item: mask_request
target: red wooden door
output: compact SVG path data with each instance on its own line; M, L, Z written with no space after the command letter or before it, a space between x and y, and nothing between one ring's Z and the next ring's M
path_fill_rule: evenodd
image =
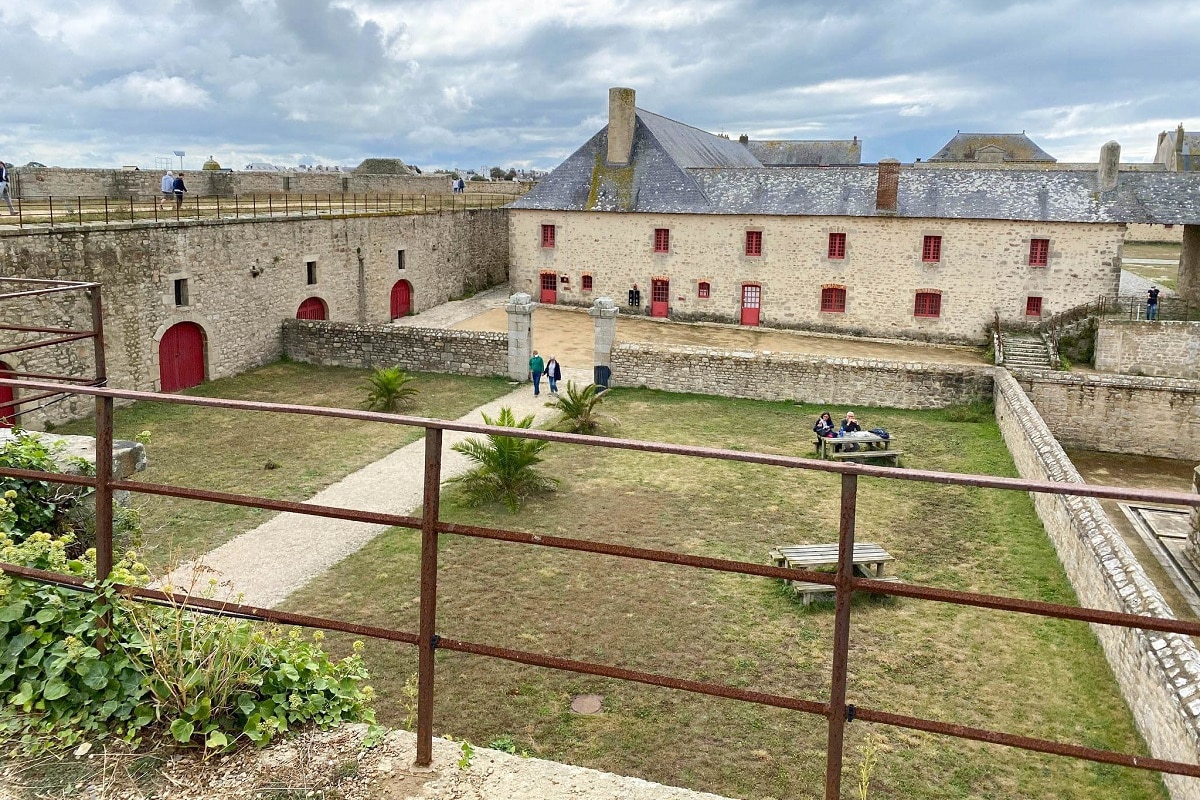
M303 301L299 307L295 317L299 319L322 320L327 319L327 308L325 303L320 297L310 297Z
M754 284L743 284L742 290L741 325L756 326L760 324L761 286Z
M652 279L651 294L650 315L653 317L667 317L669 308L669 281L665 279Z
M556 304L558 276L557 273L545 272L540 274L540 286L541 290L539 300L540 303Z
M9 386L0 386L0 428L9 428L14 427L16 407L15 405L3 405L15 401L15 390ZM10 372L11 368L6 364L0 361L0 377L12 377Z
M198 385L205 380L204 333L199 325L189 322L181 322L168 329L161 339L159 347L160 375L160 390L164 392L172 392Z
M412 312L412 285L406 280L399 280L392 288L390 302L390 319L396 319L407 316Z

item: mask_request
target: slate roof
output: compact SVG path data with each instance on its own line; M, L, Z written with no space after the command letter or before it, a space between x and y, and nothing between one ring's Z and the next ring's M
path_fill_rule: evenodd
M746 146L750 153L764 166L820 166L858 164L861 162L861 142L856 139L851 140L749 140Z
M978 157L981 150L996 150L1003 151L1002 162L1056 162L1056 159L1048 154L1024 134L972 133L959 133L955 136L928 161L974 161L985 160Z
M600 131L509 208L550 210L733 215L897 216L911 218L994 219L1054 222L1200 224L1200 173L1120 172L1116 190L1099 192L1095 171L977 168L943 169L901 168L896 213L876 211L877 165L855 165L824 167L764 167L737 143L638 109L631 164L625 168L606 165L607 128ZM750 160L750 164L728 164L736 160Z

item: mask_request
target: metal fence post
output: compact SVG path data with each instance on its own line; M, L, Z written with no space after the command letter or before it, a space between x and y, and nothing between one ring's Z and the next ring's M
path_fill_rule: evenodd
M439 515L442 445L442 429L427 428L425 436L425 463L422 517L418 675L417 744L416 765L424 767L432 763L432 751L435 653L436 645L436 608L438 535L436 529Z
M97 580L102 581L109 577L113 565L112 467L113 445L113 398L97 396L95 400L96 406L96 422L95 463L96 469L95 514L95 538ZM107 385L107 377L104 350L101 290L98 285L88 290L91 307L96 384L102 386Z
M853 553L854 547L857 486L857 475L845 473L841 479L841 501L839 535L838 567L835 579L835 613L833 647L833 661L829 703L827 707L828 727L825 800L839 800L841 793L841 778L844 750L844 730L847 719L846 699L851 606L851 582L854 566Z

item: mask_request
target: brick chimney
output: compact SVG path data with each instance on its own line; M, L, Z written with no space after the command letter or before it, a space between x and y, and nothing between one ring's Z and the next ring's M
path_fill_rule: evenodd
M741 134L739 137L739 143L744 146L748 146L749 138L747 134Z
M1117 187L1120 153L1120 144L1114 140L1109 140L1101 149L1098 167L1098 186L1100 191L1110 191Z
M878 164L877 193L876 208L878 212L893 213L897 212L898 194L898 187L900 172L900 162L895 159L882 159Z
M631 158L636 119L635 100L635 90L628 88L615 87L609 89L609 120L607 132L608 141L607 162L613 165L628 165Z

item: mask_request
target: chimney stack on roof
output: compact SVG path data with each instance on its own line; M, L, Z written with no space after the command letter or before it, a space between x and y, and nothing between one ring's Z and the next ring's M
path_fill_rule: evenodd
M744 146L748 146L749 138L747 134L741 134L739 137L739 143Z
M878 212L889 213L896 213L898 204L898 187L900 172L900 162L895 159L882 159L878 164L877 193L876 208Z
M612 87L609 92L609 121L607 131L608 144L607 162L612 165L624 166L630 164L636 120L635 92L632 88Z
M1098 168L1098 185L1100 191L1110 191L1116 188L1118 180L1118 176L1120 153L1120 144L1115 141L1110 141L1102 146L1100 156Z

